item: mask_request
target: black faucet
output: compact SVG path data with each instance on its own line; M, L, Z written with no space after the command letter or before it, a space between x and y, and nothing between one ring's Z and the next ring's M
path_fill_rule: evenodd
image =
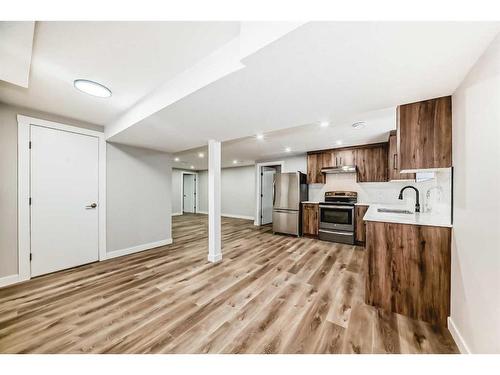
M409 188L414 189L416 193L416 197L415 212L420 212L419 195L419 190L413 186L408 185L408 186L403 187L400 192L398 199L402 200L403 198L403 191Z

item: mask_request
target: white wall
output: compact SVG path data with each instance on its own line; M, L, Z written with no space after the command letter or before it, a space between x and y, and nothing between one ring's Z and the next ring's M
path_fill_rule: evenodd
M107 252L111 253L117 251L127 252L129 248L148 248L147 244L165 243L171 241L171 158L169 154L151 150L123 145L107 143Z
M255 166L249 166L228 168L223 168L221 174L221 210L222 216L234 216L253 220L255 213ZM200 171L198 183L199 213L208 213L208 171Z
M454 222L452 246L451 323L450 329L462 347L467 346L472 353L500 353L500 202L499 198L500 180L500 34L469 73L453 96L453 163L455 168L454 181Z
M17 223L17 150L17 133L18 129L17 120L17 115L20 114L46 120L58 122L99 131L103 131L103 127L91 124L73 120L63 117L29 109L17 107L0 103L0 285L3 277L14 275L18 273L18 252L17 245L18 241L17 234L18 230Z

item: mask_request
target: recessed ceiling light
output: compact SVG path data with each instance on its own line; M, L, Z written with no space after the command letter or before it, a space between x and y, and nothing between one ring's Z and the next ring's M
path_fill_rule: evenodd
M192 165L191 164L190 169L194 169L194 166Z
M174 160L175 162L179 162L180 161L179 157L175 157Z
M198 152L198 157L201 158L205 157L204 156L204 153L200 152L199 154Z
M336 143L336 145L342 145L343 144L342 140L337 140Z
M233 164L237 164L238 162L238 160L233 160Z
M325 128L329 126L329 122L325 121L324 121L320 123L320 127Z
M290 147L286 147L285 150L285 152L291 152L291 148Z
M258 140L262 140L264 137L264 135L262 134L257 134L256 137Z
M360 129L365 127L366 126L366 122L362 121L358 121L360 122L356 122L352 124L352 127L356 129Z
M98 97L105 98L112 96L112 91L103 85L93 81L82 79L78 79L74 81L74 87L83 92L90 95Z

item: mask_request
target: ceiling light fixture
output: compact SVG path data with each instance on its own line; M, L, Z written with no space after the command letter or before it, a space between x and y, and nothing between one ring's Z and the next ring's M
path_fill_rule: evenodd
M179 157L175 157L174 160L175 162L179 162L180 161Z
M204 156L204 153L200 152L199 154L198 152L198 157L201 158L205 157Z
M342 145L343 144L342 140L337 140L336 143L336 145Z
M358 121L360 122L356 122L352 124L352 127L356 129L360 129L365 127L366 126L366 122L362 121Z
M320 127L325 128L329 126L329 122L325 121L324 121L320 123Z
M192 165L191 164L190 169L194 169L194 166Z
M238 162L238 160L233 160L233 164L237 164Z
M111 97L112 93L110 89L99 83L92 81L84 79L78 79L74 81L74 87L80 91L93 96L104 98Z
M290 147L286 147L285 150L285 152L291 152L291 148Z
M262 140L264 137L264 135L262 134L257 134L256 137L258 140Z

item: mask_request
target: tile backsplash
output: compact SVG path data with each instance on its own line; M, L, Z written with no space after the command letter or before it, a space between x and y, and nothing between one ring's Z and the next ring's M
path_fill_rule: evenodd
M403 202L397 198L402 187L409 185L415 186L420 192L420 201L422 212L432 212L440 214L446 214L451 213L452 189L451 169L444 169L435 172L434 178L422 182L406 181L383 182L377 183L356 183L356 173L346 174L326 174L326 183L323 185L317 184L309 185L309 200L314 201L324 201L324 192L336 190L356 191L358 194L358 202L365 203L381 203L399 205L404 205L409 208L414 208L415 202L415 194L413 190L405 190Z

